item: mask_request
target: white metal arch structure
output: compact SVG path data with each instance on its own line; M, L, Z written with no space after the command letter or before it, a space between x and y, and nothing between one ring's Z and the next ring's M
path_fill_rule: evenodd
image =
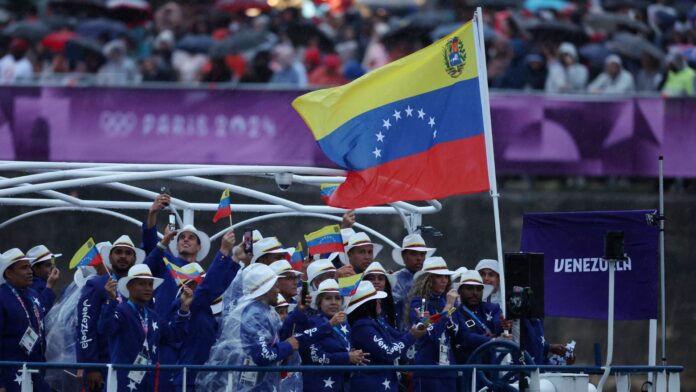
M280 197L246 187L209 178L215 176L248 176L276 181L279 174L289 178L291 182L317 186L328 183L342 183L345 179L346 171L335 169L288 166L273 166L145 164L31 162L0 161L0 173L20 173L12 177L0 177L0 205L8 205L39 208L0 224L0 228L22 219L44 213L66 210L78 210L102 213L130 221L129 217L112 210L148 210L157 193L131 183L135 181L162 179L178 181L204 188L222 191L229 188L232 193L251 198L255 203L231 204L234 211L257 213L260 215L238 223L235 226L257 221L290 216L308 216L337 220L345 210L324 205L307 205L291 200L292 191L287 192L288 197ZM404 202L396 202L386 206L367 207L356 210L356 214L377 214L398 215L409 233L416 231L421 222L422 215L438 212L443 206L436 200L430 200L421 205ZM195 213L217 211L217 203L203 203L191 202L178 198L172 198L171 208L177 216L180 225L195 224ZM92 186L108 187L142 199L138 201L113 199L84 199L65 193L72 188ZM391 246L398 245L374 230L359 224L355 226L374 234Z

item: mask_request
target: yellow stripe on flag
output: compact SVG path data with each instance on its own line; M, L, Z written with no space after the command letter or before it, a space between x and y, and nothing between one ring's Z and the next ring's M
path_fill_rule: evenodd
M452 85L459 82L477 77L477 55L474 34L474 25L472 21L467 23L449 35L421 50L377 69L346 85L311 92L295 99L292 104L308 125L317 141L331 133L349 120L375 108L407 98ZM449 75L447 63L447 42L456 36L463 45L463 54L467 55L462 70L456 73L456 77Z
M340 234L341 233L339 225L328 225L318 230L305 235L305 240L308 242L317 238L329 235L336 234Z
M77 251L71 259L69 265L69 269L72 269L76 267L78 263L82 260L93 247L96 246L95 242L91 236Z

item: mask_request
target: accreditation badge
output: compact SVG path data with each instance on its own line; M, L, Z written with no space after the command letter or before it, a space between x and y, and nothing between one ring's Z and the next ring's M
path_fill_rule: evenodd
M252 387L256 385L258 376L258 372L251 372L247 371L240 374L240 384L246 386ZM255 364L251 358L248 356L244 359L243 364L245 366L254 366Z
M137 384L141 383L145 375L146 371L133 370L135 371L129 371L128 378L132 380ZM139 353L135 360L133 364L136 365L149 365L149 360L141 353Z
M39 339L38 333L29 325L19 342L19 346L24 349L28 356L32 351Z

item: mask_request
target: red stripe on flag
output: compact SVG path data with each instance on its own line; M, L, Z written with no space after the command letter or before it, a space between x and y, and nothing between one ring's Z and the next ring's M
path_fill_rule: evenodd
M332 195L328 204L335 207L351 209L389 203L399 201L436 199L452 195L483 192L489 190L489 185L484 134L455 141L437 144L427 151L357 172L349 172L346 180Z
M314 255L326 253L339 252L343 252L344 248L342 243L329 243L327 244L322 244L316 245L309 247L309 254Z
M231 215L231 207L229 206L224 208L218 209L216 213L213 218L213 222L215 223L219 220L223 218L227 217Z

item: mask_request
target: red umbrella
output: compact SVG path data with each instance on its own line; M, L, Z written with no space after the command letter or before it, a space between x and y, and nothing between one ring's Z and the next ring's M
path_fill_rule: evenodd
M63 52L65 48L66 42L78 36L75 32L66 30L62 31L53 32L47 35L42 39L41 44L48 49L55 53Z
M218 0L215 4L215 8L225 11L233 13L244 11L251 9L258 9L262 11L269 11L272 7L264 0Z

